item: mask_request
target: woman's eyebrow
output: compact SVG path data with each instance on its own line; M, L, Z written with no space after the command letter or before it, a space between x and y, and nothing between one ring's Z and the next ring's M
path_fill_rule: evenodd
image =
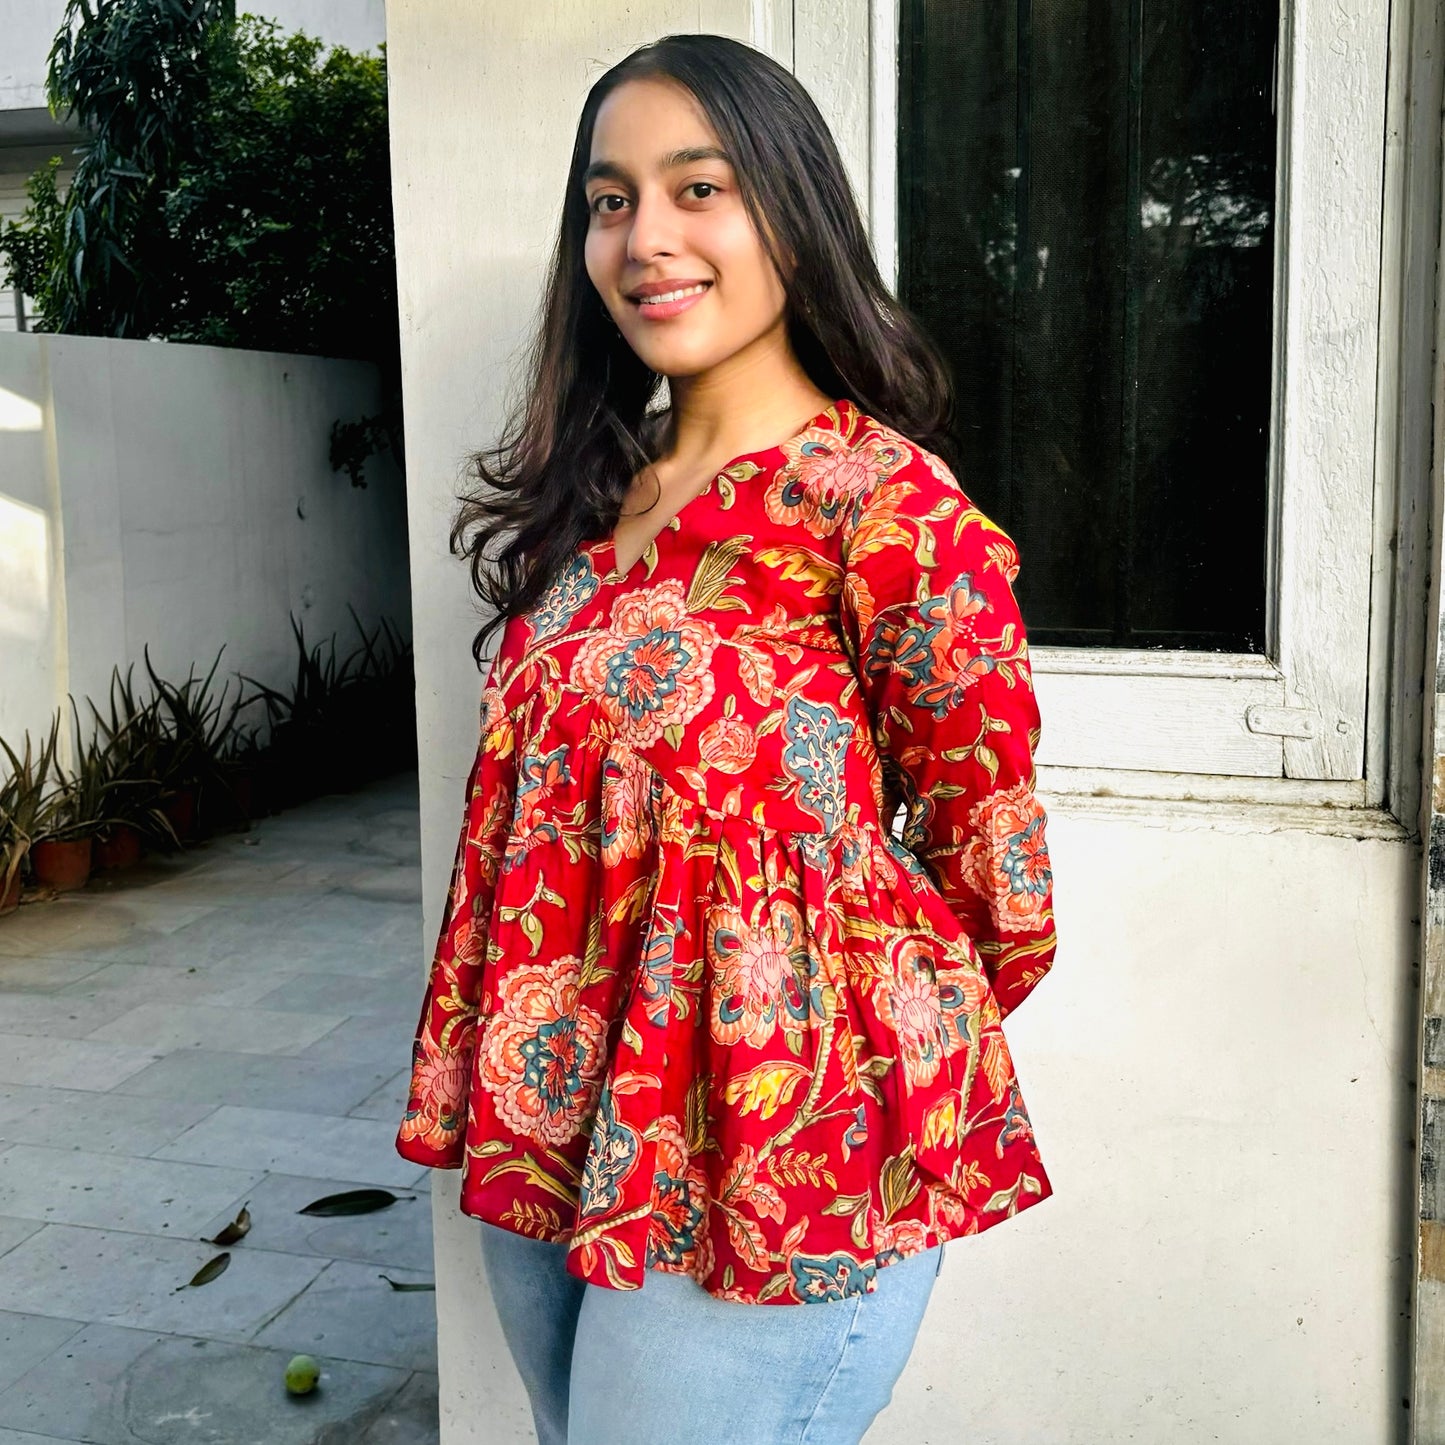
M660 161L661 169L667 170L704 160L712 159L731 164L733 160L725 151L715 146L705 145L680 148L665 154ZM621 180L631 179L626 168L619 163L605 159L600 159L589 164L583 173L582 182L584 186L595 179L602 178Z

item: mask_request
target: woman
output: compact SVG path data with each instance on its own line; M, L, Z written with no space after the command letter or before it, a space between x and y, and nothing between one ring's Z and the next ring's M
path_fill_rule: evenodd
M720 36L678 34L633 52L592 86L579 125L525 405L453 528L483 598L503 632L490 673L443 926L416 1035L412 1091L397 1147L410 1161L463 1170L461 1209L481 1219L486 1270L544 1442L856 1442L888 1399L913 1342L948 1239L986 1229L1050 1195L1000 1023L1051 967L1054 939L1044 816L1031 787L1038 726L1009 538L973 507L942 457L949 392L943 363L879 278L833 139L803 87L764 54Z

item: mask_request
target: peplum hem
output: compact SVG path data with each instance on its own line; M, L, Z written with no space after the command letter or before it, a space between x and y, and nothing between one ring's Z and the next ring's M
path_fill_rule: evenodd
M948 1239L981 1231L1050 1196L988 978L972 941L920 862L873 817L820 831L782 828L698 804L616 736L574 750L564 771L533 755L519 762L510 807L502 808L515 740L510 716L491 729L474 768L453 890L454 923L438 948L476 971L469 1014L464 990L430 991L419 1032L416 1079L397 1149L417 1164L462 1168L461 1210L487 1222L569 1245L568 1269L579 1278L616 1288L640 1288L650 1267L688 1274L715 1296L755 1303L806 1303L874 1289L877 1269ZM426 1054L428 1014L447 1013L435 1055ZM451 1095L443 1106L427 1090L439 1082Z

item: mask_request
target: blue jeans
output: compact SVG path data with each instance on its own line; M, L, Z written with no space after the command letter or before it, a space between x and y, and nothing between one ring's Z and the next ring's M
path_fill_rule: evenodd
M882 1267L874 1293L809 1305L747 1305L712 1297L687 1276L650 1270L642 1290L622 1291L585 1284L564 1271L566 1246L541 1242L483 1223L482 1254L504 1334L529 1396L541 1445L856 1445L885 1404L907 1360L941 1264L941 1246Z

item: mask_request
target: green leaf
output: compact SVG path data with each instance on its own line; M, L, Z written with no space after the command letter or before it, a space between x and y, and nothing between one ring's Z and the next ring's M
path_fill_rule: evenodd
M227 1252L215 1256L202 1266L185 1285L177 1288L200 1287L213 1281L229 1267L231 1255Z
M375 1212L389 1207L401 1198L384 1189L376 1188L365 1188L329 1195L316 1200L296 1212L322 1217L349 1216ZM412 1200L416 1196L403 1196Z
M394 1291L403 1292L419 1292L434 1291L436 1287L434 1282L401 1282L393 1279L383 1273L378 1276L386 1281Z

